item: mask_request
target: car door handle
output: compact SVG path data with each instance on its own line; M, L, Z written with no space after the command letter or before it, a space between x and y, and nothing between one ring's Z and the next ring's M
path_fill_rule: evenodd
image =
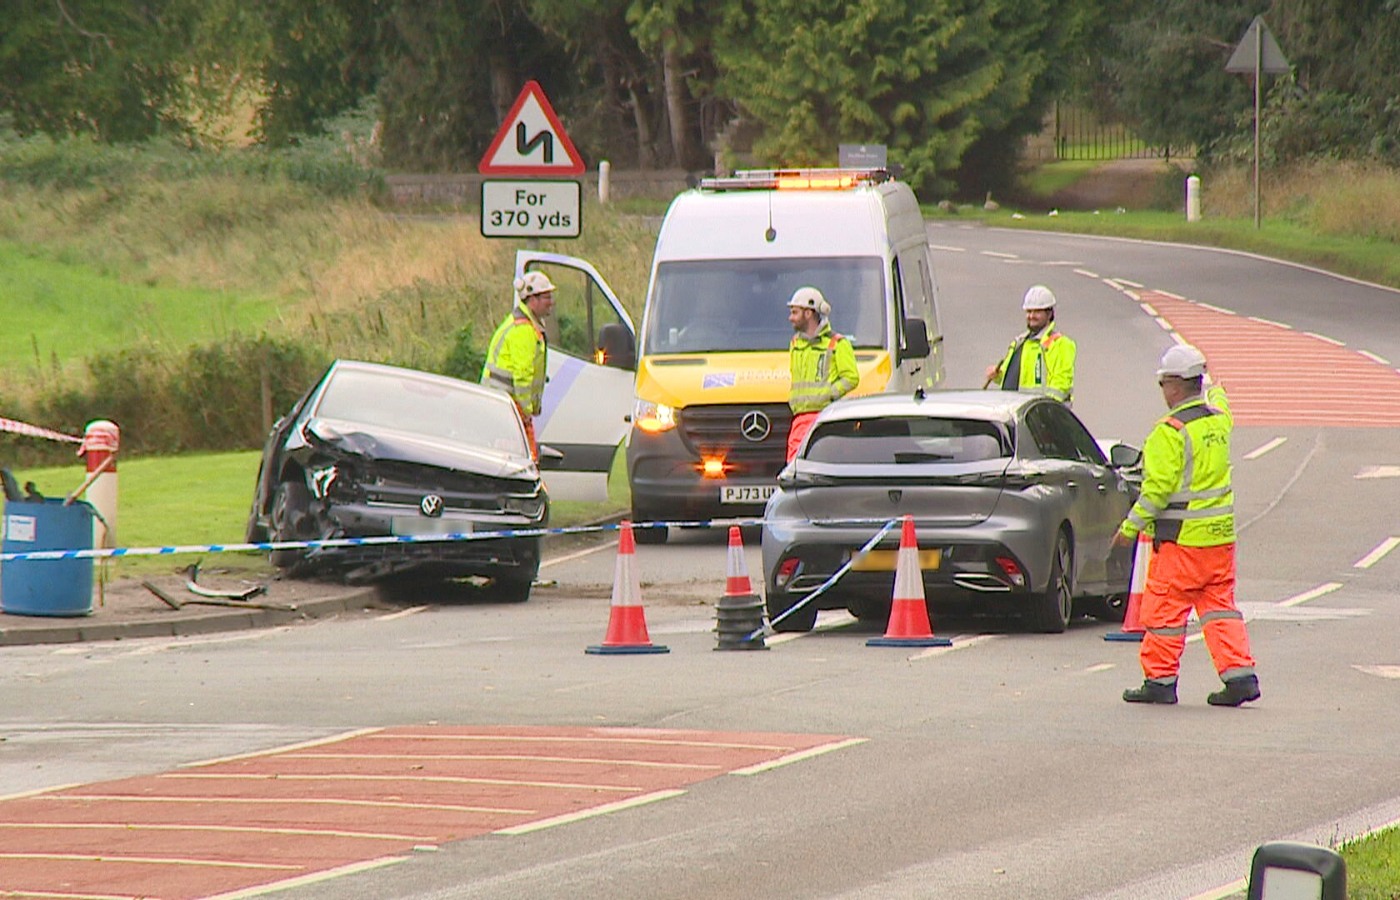
M1107 493L1107 487L1104 483L1100 482L1096 484L1097 490L1101 493Z
M1070 479L1065 482L1067 488L1073 489L1077 489L1078 485L1077 481Z

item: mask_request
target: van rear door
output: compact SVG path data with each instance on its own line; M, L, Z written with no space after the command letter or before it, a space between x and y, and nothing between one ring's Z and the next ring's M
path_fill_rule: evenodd
M535 421L537 440L563 453L562 465L545 476L552 499L598 501L607 499L608 476L616 453L625 438L635 397L635 328L623 305L595 268L585 260L560 254L528 250L516 252L516 278L528 271L543 271L556 286L554 314L544 323L549 343L547 377L541 412Z

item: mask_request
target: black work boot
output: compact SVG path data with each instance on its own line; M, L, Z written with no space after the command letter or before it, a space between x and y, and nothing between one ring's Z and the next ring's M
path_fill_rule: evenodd
M1131 703L1142 703L1172 705L1178 702L1175 682L1167 684L1146 679L1140 687L1125 690L1122 696L1124 701Z
M1251 675L1229 679L1224 682L1224 688L1220 691L1209 694L1207 699L1209 704L1217 706L1237 707L1245 703L1259 699L1261 695L1257 675Z

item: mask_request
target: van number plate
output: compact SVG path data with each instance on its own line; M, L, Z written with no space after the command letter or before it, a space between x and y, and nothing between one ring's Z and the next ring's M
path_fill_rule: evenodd
M760 486L721 486L720 491L720 502L728 504L740 504L766 502L776 491L776 485L762 485Z

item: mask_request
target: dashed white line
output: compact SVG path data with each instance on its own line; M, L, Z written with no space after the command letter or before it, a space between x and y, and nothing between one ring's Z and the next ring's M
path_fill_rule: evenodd
M1362 673L1390 679L1400 679L1400 665L1358 665L1354 664L1352 667Z
M1364 350L1360 350L1359 353L1364 356L1382 365L1390 365L1390 361L1382 357L1369 351Z
M1020 255L1016 254L985 250L981 251L981 255L997 258L1006 259L1018 259Z
M375 621L385 622L407 617L429 609L426 605L411 607L392 613L377 617Z
M1172 325L1165 319L1159 316L1156 320L1160 327L1165 331L1171 332L1173 329Z
M618 540L612 540L604 543L568 554L544 560L540 563L540 568L547 567L560 564L605 550L617 546Z
M1076 268L1072 270L1075 274L1094 279L1098 279L1100 277L1097 273L1084 269Z
M934 244L930 243L929 246L931 250L947 252L966 252L966 248Z
M1102 663L1088 667L1084 670L1086 674L1089 673L1095 673L1116 668L1116 665L1112 663Z
M1119 279L1114 279L1121 284L1134 288L1140 289L1144 287L1143 284L1127 280L1128 279L1117 278Z
M1367 569L1373 566L1398 546L1400 546L1400 538L1390 537L1384 541L1354 564L1354 568Z
M1287 438L1283 437L1276 437L1243 456L1244 460L1254 460L1264 455L1287 442Z
M1292 326L1287 324L1259 317L1251 316L1250 315L1249 320L1263 324L1274 326L1285 329L1292 330Z
M1160 318L1158 311L1151 304L1143 302L1145 303L1140 303L1140 307L1146 314L1155 318Z
M673 789L658 791L645 795L594 807L577 812L560 815L521 825L497 830L494 834L510 836L517 836L618 811L656 802L686 794L684 790Z
M1206 303L1197 301L1197 305L1202 308L1219 313L1232 316L1237 314L1231 310Z
M958 636L953 642L952 646L944 647L930 647L908 658L911 662L942 655L976 645L1005 637L1004 635L994 634L984 634L968 637Z
M729 774L741 776L751 776L838 750L868 742L868 738L851 738L795 752L772 760L739 769L734 770Z
M1368 479L1400 477L1400 466L1386 465L1379 466L1369 466L1362 469L1353 477L1356 479Z
M1302 332L1307 336L1309 336L1333 345L1342 347L1346 346L1345 342L1314 332Z
M1284 607L1290 607L1299 605L1333 592L1344 586L1340 583L1329 582L1302 593L1278 602L1276 605Z
M1181 295L1167 291L1159 290L1156 293L1173 299L1182 300L1186 299Z

